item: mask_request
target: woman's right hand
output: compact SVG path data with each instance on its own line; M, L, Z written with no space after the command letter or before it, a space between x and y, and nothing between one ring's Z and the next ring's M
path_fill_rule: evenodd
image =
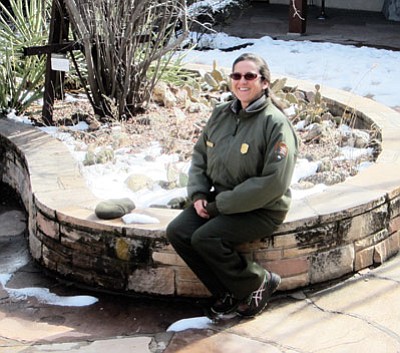
M194 202L194 207L196 211L199 216L206 219L210 218L210 217L206 209L207 203L207 201L203 199L199 199Z

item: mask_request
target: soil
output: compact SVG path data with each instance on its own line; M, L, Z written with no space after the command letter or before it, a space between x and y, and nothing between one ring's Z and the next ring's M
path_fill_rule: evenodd
M130 153L136 154L157 141L162 148L162 153L167 154L177 153L182 161L190 160L194 143L197 139L210 115L212 108L203 104L192 105L188 107L178 104L168 107L155 103L150 104L146 112L126 121L118 121L111 119L100 121L95 118L90 105L84 98L73 102L59 101L55 103L53 116L54 124L62 130L70 132L76 140L82 142L82 148L92 148L102 146L112 146L114 150L123 147L129 147ZM374 159L379 151L372 156L366 156L356 159L334 159L340 155L340 147L344 146L346 142L342 132L335 124L327 124L323 134L317 135L310 139L308 130L298 130L298 134L301 140L299 158L304 158L310 161L318 161L321 166L315 175L304 179L292 187L300 189L310 188L319 183L330 185L342 182L347 178L358 173L357 167L361 162ZM88 123L89 127L88 131L72 131L70 126L83 120ZM40 107L32 107L28 113L34 122L40 124Z

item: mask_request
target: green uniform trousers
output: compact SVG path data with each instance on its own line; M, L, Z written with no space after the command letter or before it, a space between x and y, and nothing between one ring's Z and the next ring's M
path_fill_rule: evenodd
M205 219L198 216L193 206L189 206L178 215L167 227L166 234L169 241L180 256L214 296L218 297L228 292L239 300L244 299L260 287L265 276L265 271L263 267L238 252L235 248L240 244L270 236L282 222L284 217L277 218L272 216L272 212L260 209L251 212L228 215L219 215L210 219Z

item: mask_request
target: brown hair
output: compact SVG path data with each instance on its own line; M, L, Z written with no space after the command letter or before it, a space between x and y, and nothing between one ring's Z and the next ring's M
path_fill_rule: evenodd
M232 67L232 72L237 63L248 60L254 62L257 67L262 79L266 81L270 84L271 82L271 76L269 67L265 60L260 56L256 54L252 53L244 53L234 60ZM285 114L283 105L270 89L268 86L265 90L265 96L270 97L274 105L278 107Z

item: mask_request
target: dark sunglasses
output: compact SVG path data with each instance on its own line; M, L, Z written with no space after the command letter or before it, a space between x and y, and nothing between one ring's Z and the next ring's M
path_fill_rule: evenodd
M243 76L246 81L250 81L254 80L259 77L263 77L259 74L253 73L252 72L248 72L244 74L238 73L239 72L234 72L229 75L229 77L233 80L240 80Z

